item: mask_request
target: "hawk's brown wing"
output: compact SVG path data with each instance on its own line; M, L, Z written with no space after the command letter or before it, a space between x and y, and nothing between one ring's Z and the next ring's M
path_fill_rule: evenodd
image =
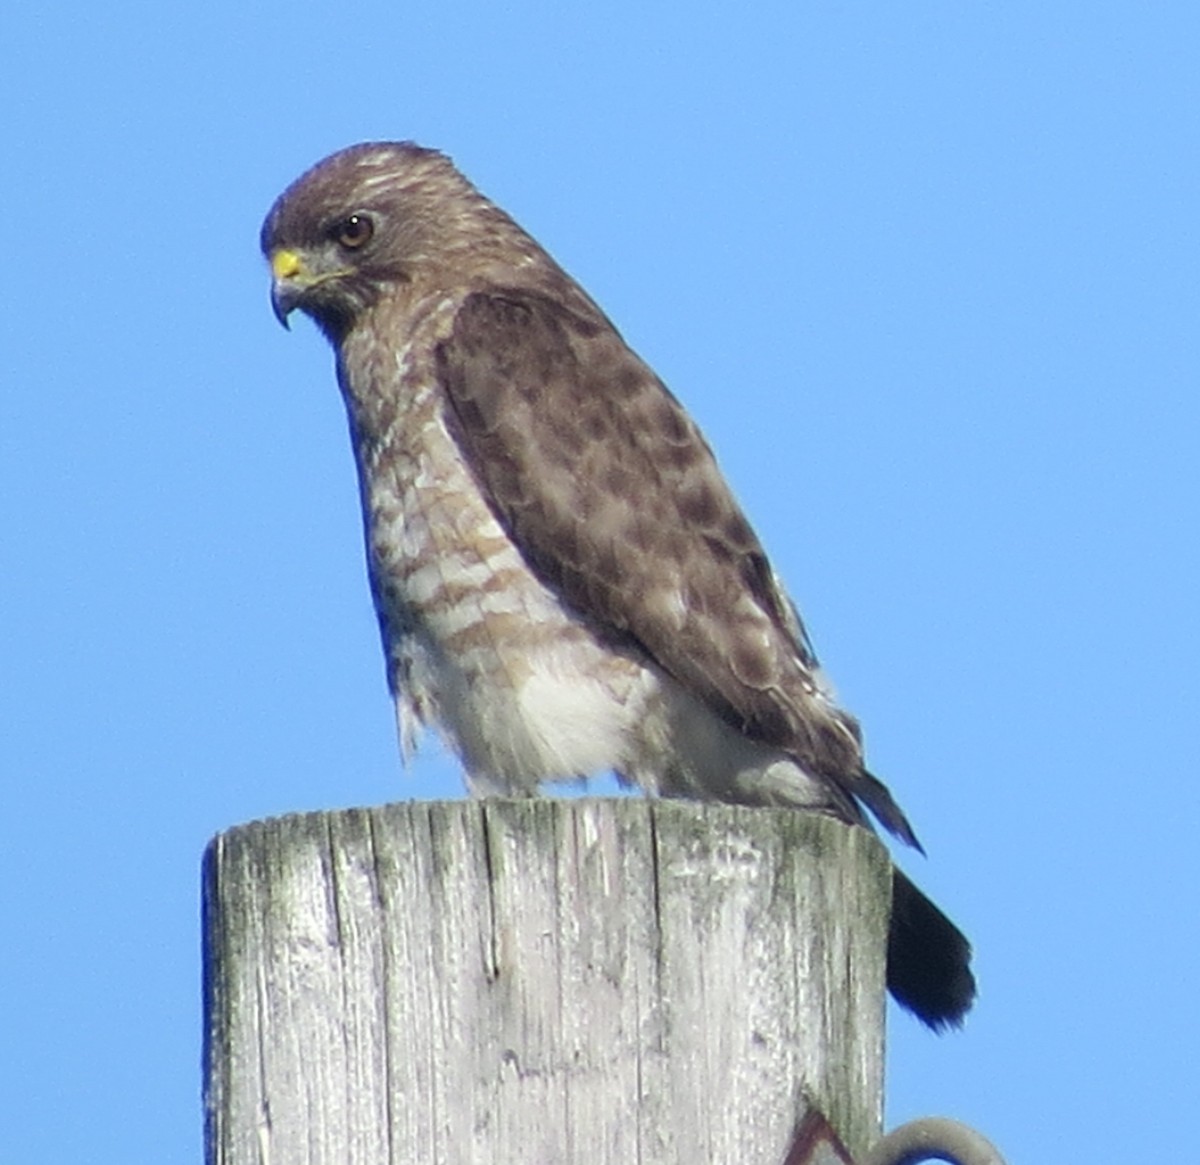
M438 353L439 374L453 410L451 426L488 500L533 569L581 614L633 640L652 660L742 733L793 752L804 765L851 788L863 776L857 742L829 712L810 703L814 658L758 541L734 500L704 439L678 402L598 310L573 310L552 299L522 289L468 295Z

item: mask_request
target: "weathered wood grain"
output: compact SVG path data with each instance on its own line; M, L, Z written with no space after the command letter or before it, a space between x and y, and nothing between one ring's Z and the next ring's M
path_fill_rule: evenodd
M811 1096L855 1150L879 1136L886 920L890 879L883 848L864 831L796 812L614 799L418 803L284 818L235 828L213 840L205 860L205 952L208 1157L224 1165L778 1165Z

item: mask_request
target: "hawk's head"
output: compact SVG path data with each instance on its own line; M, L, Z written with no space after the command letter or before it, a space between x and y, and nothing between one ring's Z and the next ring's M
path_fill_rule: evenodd
M334 153L301 176L276 200L263 225L260 242L273 274L272 301L276 316L285 326L290 312L298 307L311 316L335 343L353 326L358 316L390 289L408 283L453 259L481 226L500 214L476 192L443 154L408 143L365 143Z

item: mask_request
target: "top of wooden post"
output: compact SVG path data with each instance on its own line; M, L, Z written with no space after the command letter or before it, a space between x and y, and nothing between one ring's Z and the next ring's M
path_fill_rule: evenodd
M808 813L629 799L417 803L288 817L238 827L213 839L205 859L208 1160L223 1165L400 1165L633 1165L778 1165L809 1102L817 1104L856 1153L879 1135L889 860L872 835Z

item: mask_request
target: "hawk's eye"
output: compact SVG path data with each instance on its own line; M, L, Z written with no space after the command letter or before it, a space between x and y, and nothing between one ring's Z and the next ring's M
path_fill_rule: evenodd
M356 212L337 224L334 233L336 240L343 246L349 249L359 249L372 239L374 231L374 224L369 216Z

